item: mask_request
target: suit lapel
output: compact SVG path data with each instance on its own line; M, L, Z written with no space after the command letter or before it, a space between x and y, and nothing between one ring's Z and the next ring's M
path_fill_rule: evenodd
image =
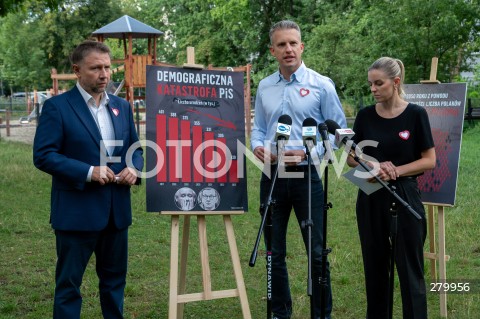
M121 109L121 108L111 97L107 106L108 111L112 120L113 125L115 134L115 139L118 140L123 140L122 134L123 128L123 123L124 123L123 119L126 115L121 113L125 111ZM114 152L118 149L118 147L115 147Z
M100 147L100 140L102 139L101 134L95 121L88 107L80 93L76 85L71 91L70 89L67 99L68 102L73 111L84 125L92 137L96 144Z

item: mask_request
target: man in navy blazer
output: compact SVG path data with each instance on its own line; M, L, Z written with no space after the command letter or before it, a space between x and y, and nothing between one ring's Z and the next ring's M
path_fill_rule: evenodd
M77 77L77 85L67 92L49 99L44 104L35 137L33 157L35 166L52 176L50 223L55 231L57 256L55 292L53 318L80 318L82 298L80 292L81 281L90 257L95 253L96 259L96 271L99 279L100 303L104 318L123 318L123 304L127 270L128 244L128 227L132 223L130 187L138 182L143 166L143 152L139 145L131 108L128 102L105 91L110 79L111 56L109 48L102 43L94 41L84 41L71 54L72 67Z

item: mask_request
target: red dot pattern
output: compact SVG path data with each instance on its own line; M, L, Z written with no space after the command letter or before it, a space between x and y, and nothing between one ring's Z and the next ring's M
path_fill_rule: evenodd
M451 151L451 143L452 141L449 132L443 131L437 128L432 128L432 134L434 137L436 156L436 165L434 169L427 171L423 175L418 178L418 184L421 191L425 193L432 192L438 192L446 180L451 177L451 173L448 166L448 155Z

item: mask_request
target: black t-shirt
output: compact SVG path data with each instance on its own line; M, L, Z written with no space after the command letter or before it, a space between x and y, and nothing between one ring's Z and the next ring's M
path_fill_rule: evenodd
M403 112L395 118L387 119L378 115L373 105L360 110L356 117L353 129L355 133L353 140L363 149L363 153L374 158L379 162L390 161L396 166L407 164L421 158L421 152L431 148L434 144L428 117L428 115L425 109L415 104L409 103ZM367 143L378 142L377 147L369 146L361 147Z

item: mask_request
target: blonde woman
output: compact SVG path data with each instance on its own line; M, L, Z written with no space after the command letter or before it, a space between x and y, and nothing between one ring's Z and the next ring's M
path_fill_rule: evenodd
M426 236L426 225L425 214L416 178L426 170L434 168L436 159L433 139L427 113L422 107L403 100L404 65L400 60L388 57L382 57L373 63L368 70L368 82L376 103L361 110L356 117L353 130L355 131L354 141L358 144L366 140L378 142L377 147L363 147L363 153L377 160L381 164L377 177L395 187L396 192L423 218L418 219L401 205L396 204L398 219L396 241L395 263L400 282L403 310L403 318L414 319L427 318L427 306L424 273L423 247ZM390 208L395 199L386 189L381 189L368 196L359 189L357 200L356 211L364 265L367 301L367 319L384 319L389 317L389 310L390 228ZM348 164L353 167L359 164L349 157ZM377 181L373 177L371 182Z

